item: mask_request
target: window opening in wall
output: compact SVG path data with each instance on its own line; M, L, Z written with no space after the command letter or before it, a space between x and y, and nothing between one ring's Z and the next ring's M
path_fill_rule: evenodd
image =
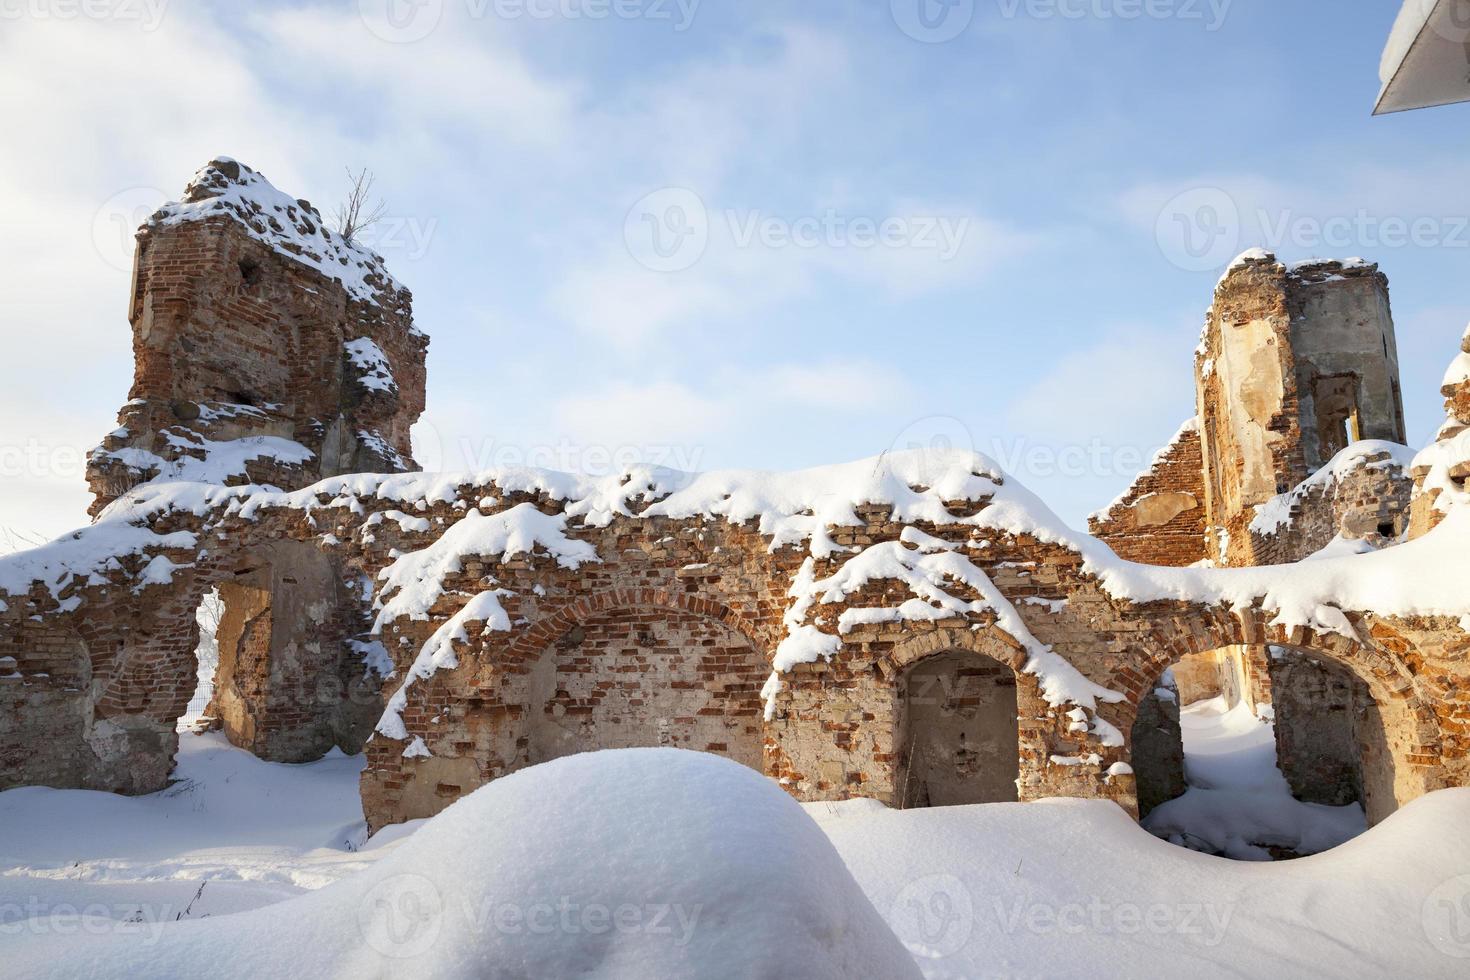
M1320 377L1314 384L1314 398L1320 447L1318 465L1325 463L1343 449L1362 438L1356 377L1351 375Z

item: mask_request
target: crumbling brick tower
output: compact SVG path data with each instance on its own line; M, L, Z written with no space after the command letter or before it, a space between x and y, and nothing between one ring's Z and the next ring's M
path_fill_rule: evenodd
M179 480L213 484L262 484L292 491L341 473L414 471L408 432L424 408L426 337L413 326L410 293L390 277L380 257L327 229L317 209L278 190L249 166L221 157L197 171L180 200L163 206L138 230L129 316L134 334L135 374L129 400L119 412L119 427L88 457L93 516L140 483ZM223 571L210 577L225 607L219 630L220 662L209 712L233 742L269 759L302 762L336 745L356 752L380 709L376 680L364 670L357 635L367 627L369 594L355 575L310 547L277 541L232 555Z
M1197 401L1204 472L1205 512L1208 555L1222 565L1253 565L1302 557L1264 555L1248 529L1258 506L1294 488L1351 443L1368 438L1403 444L1406 435L1387 279L1374 263L1315 262L1286 267L1268 252L1256 251L1238 259L1218 286L1196 358ZM1383 515L1395 535L1402 529L1401 514Z
M207 164L190 181L181 200L162 207L138 230L129 314L134 336L135 374L129 400L119 412L119 425L89 457L88 478L94 497L93 515L139 482L172 478L235 484L262 483L295 490L328 476L352 472L396 472L416 469L409 446L409 429L423 411L427 339L412 324L411 295L388 275L380 257L333 234L310 203L284 195L250 167L222 157Z

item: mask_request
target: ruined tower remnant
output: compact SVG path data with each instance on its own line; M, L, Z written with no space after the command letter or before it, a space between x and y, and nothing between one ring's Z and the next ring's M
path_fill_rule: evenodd
M317 209L276 189L257 170L221 157L196 172L180 200L163 206L138 230L129 316L134 336L135 376L116 428L89 457L88 476L101 529L107 504L128 493L138 514L148 509L139 496L155 490L169 512L179 500L160 484L174 482L195 502L236 484L295 491L338 473L414 471L408 431L423 410L427 337L413 325L410 293L390 277L380 257L326 228ZM39 606L25 612L13 594L0 601L0 617L11 617L0 652L0 784L43 783L137 792L163 786L177 739L175 727L196 686L190 675L199 633L195 615L204 594L216 589L223 605L214 696L207 713L233 742L267 759L294 762L318 757L334 746L358 752L380 712L381 647L362 637L371 624L371 583L356 562L324 547L328 540L307 515L294 539L280 528L258 535L250 519L236 514L233 526L204 536L197 527L160 539L145 532L111 556L118 569L146 570L134 587L112 591L94 576L72 574L98 555L80 536L32 557L59 562ZM41 611L75 607L85 582L117 597L116 603L60 628ZM139 565L138 541L165 547Z
M1256 508L1289 491L1333 461L1338 453L1359 440L1380 440L1400 445L1406 438L1387 279L1375 265L1361 260L1308 262L1286 267L1269 252L1254 250L1237 259L1218 286L1196 358L1197 403L1204 470L1205 521L1211 533L1206 542L1210 557L1224 564L1260 564L1250 531ZM1391 537L1401 531L1400 506L1386 506L1381 523Z
M219 157L197 172L178 201L163 206L138 230L130 308L136 366L130 399L119 412L119 425L89 457L93 515L130 488L148 480L183 480L233 484L258 483L294 490L336 473L413 471L408 432L423 410L427 337L413 327L410 293L389 276L380 257L331 231L311 203L289 197L248 166Z

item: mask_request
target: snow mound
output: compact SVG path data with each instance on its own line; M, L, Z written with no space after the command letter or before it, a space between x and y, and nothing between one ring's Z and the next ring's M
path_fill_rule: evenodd
M1255 264L1275 264L1277 260L1274 253L1262 247L1253 247L1242 252L1229 263L1217 284L1217 291L1235 272Z
M443 811L365 872L302 897L254 911L160 925L145 935L79 935L63 946L49 936L23 932L7 951L6 975L66 977L322 976L469 977L709 977L898 978L919 976L915 963L866 898L821 828L772 782L735 763L700 753L644 748L572 756L498 779Z

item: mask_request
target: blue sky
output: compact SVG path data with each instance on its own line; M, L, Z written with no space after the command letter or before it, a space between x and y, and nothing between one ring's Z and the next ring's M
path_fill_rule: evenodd
M1436 388L1470 313L1470 186L1464 179L1467 106L1372 119L1379 56L1397 5L1359 0L1330 5L1249 0L922 0L844 2L442 0L244 5L118 0L95 17L67 17L61 1L24 0L0 16L0 109L8 123L0 155L0 287L8 356L0 366L0 526L49 536L85 521L80 455L110 429L131 377L125 230L213 155L232 155L325 209L343 192L343 167L371 167L391 212L375 243L414 295L419 326L431 335L427 416L417 435L426 465L453 469L523 460L598 470L625 458L693 467L795 467L853 459L937 439L990 453L1074 524L1111 498L1192 410L1192 354L1214 282L1233 253L1264 243L1286 258L1361 255L1382 264L1391 281L1412 443L1425 443L1443 417Z

